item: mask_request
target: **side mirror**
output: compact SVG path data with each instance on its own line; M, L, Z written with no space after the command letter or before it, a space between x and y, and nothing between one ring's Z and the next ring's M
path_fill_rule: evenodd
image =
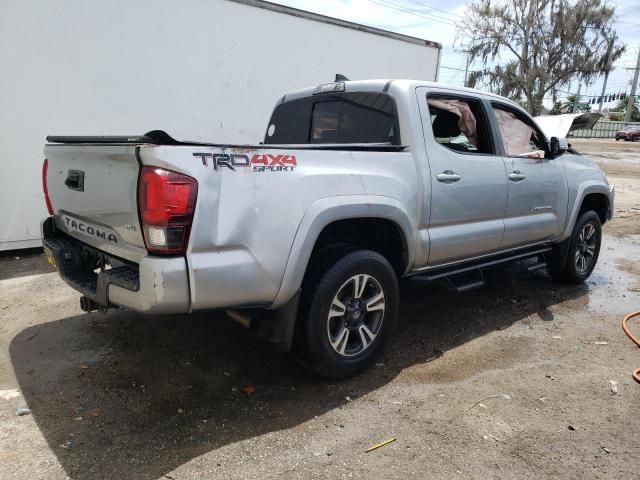
M558 157L567 151L568 147L568 142L566 138L551 137L549 141L549 151L552 158Z

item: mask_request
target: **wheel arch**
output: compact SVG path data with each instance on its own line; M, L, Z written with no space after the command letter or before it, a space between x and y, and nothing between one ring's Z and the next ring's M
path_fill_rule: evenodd
M307 209L294 238L279 291L271 308L278 308L285 304L301 287L310 260L316 246L324 233L338 225L355 225L349 222L358 222L362 225L376 223L395 229L403 251L402 263L390 260L399 275L403 274L412 266L415 256L415 230L400 202L392 197L364 195L331 197L316 201Z
M570 237L576 222L581 212L587 209L591 209L597 212L600 218L602 225L611 218L613 207L610 188L607 185L602 183L593 181L594 182L586 182L580 185L575 200L571 206L567 222L559 240L564 240Z

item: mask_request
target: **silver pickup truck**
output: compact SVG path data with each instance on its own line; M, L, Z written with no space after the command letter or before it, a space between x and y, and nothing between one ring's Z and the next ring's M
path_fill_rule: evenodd
M50 216L41 223L45 252L67 283L81 293L81 307L87 311L119 306L142 312L167 314L222 309L264 338L292 352L306 365L326 377L350 377L370 365L394 327L399 306L398 278L416 275L428 281L446 277L461 291L482 285L482 270L502 262L527 259L529 268L546 268L556 281L583 282L595 267L601 243L601 225L612 217L614 190L594 161L569 150L565 139L547 138L528 114L511 101L493 94L435 83L401 80L333 82L282 96L275 107L262 144L241 146L177 141L161 130L133 137L48 137L43 168L43 189Z

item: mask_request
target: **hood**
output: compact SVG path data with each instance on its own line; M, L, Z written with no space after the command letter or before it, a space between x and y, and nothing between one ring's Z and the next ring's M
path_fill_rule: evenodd
M534 117L534 119L547 138L553 137L566 138L569 132L578 129L592 129L595 124L602 116L600 113L578 113L555 115L549 115Z

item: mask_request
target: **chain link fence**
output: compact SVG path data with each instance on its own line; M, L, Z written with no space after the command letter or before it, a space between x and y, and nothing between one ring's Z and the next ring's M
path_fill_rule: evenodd
M570 136L576 138L615 138L615 132L629 126L635 126L640 127L640 122L608 121L610 120L599 120L592 129L585 129L575 130L570 133Z

